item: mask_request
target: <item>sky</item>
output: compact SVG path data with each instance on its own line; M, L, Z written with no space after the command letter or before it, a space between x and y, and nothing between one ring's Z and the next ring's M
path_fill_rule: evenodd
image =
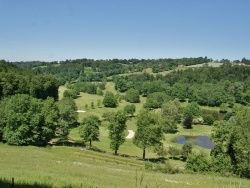
M83 58L96 59L128 59L133 58L144 59L195 57L206 56L215 60L223 58L233 60L245 58L250 59L250 0L0 0L0 58L9 61L59 61L69 59L79 59Z

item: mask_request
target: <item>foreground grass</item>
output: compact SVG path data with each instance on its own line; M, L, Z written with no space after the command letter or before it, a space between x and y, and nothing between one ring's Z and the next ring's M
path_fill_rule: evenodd
M136 187L140 187L140 180L143 187L196 187L246 187L250 187L250 181L244 179L220 177L211 175L201 175L179 174L172 175L166 174L149 172L144 170L144 162L139 160L110 155L112 154L94 152L80 148L59 147L41 148L29 146L25 147L11 146L0 144L0 164L1 168L0 175L0 187L11 187L5 182L10 181L13 176L17 185L30 185L26 187L36 187L36 185L44 185L44 187L95 187L110 188L115 187L119 188Z

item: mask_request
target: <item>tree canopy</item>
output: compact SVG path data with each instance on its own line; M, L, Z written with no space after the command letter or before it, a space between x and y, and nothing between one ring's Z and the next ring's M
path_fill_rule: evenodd
M99 141L99 128L101 124L101 122L98 116L92 115L91 115L87 117L83 119L83 120L80 127L79 128L79 133L81 137L85 141L89 142L89 146L92 147L92 141Z
M145 109L142 109L138 115L136 124L137 128L133 142L134 144L143 150L143 157L142 155L143 160L145 159L146 149L146 148L155 147L158 145L161 145L161 141L164 139L162 126L161 125L159 121L159 116L156 114L149 111Z

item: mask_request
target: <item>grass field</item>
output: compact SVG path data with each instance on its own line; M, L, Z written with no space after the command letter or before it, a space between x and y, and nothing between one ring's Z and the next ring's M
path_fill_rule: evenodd
M250 180L234 178L219 177L215 175L201 175L179 174L173 174L173 175L147 171L144 170L144 162L139 160L117 156L114 156L108 153L100 153L76 147L54 147L42 148L29 146L25 147L10 146L2 144L0 144L0 152L1 150L0 161L1 168L0 175L0 188L11 187L5 182L10 181L13 176L17 185L31 185L29 186L38 188L40 187L35 185L35 182L42 187L56 187L60 188L67 187L89 187L112 188L143 187L154 188L159 187L163 188L170 187L176 188L187 187L208 188L216 187L245 188L250 187ZM140 180L142 180L141 187L140 184ZM2 183L3 179L6 184Z

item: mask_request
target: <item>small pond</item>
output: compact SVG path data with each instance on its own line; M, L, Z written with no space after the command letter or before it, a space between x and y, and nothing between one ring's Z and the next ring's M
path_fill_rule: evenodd
M191 144L200 146L207 149L213 149L215 145L212 141L211 141L209 136L180 136L178 137L174 140L174 144L175 143L183 144L187 142L187 143L191 143Z

